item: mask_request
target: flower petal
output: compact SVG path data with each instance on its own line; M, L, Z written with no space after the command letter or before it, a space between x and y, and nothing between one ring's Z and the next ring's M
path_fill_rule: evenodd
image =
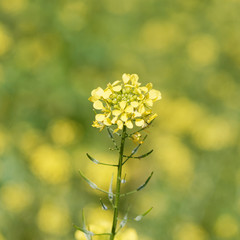
M138 88L143 92L146 93L148 92L148 88L146 87L142 87Z
M89 101L94 102L98 100L100 98L93 97L95 96L90 96L88 99Z
M143 127L145 123L143 119L136 119L135 121L135 125L139 127Z
M99 88L93 90L91 93L91 95L99 99L104 93L104 91L101 87L97 87Z
M129 120L125 122L125 125L128 127L126 128L132 129L133 128L133 124L131 120Z
M109 118L105 118L103 122L106 126L111 126L112 124L111 120Z
M104 109L104 107L101 101L99 100L98 100L94 102L93 107L98 110Z
M120 118L123 122L126 122L128 119L128 117L126 113L123 113Z
M123 111L117 110L113 110L112 113L112 115L117 116L119 116L122 112Z
M100 121L100 122L104 120L106 118L104 114L97 114L95 117L96 121Z
M131 81L133 85L136 85L137 83L139 78L137 74L132 74L131 77Z
M122 86L120 85L115 86L113 87L113 91L118 92L122 89Z
M139 106L139 103L137 101L133 101L132 103L131 101L131 105L135 108Z
M137 111L135 111L134 114L134 118L139 117L141 117L143 115Z
M151 99L147 99L146 98L145 103L148 107L152 107L153 105L153 100Z
M145 112L145 108L143 104L141 104L138 109L139 113L143 114Z
M112 93L113 92L109 89L106 89L103 94L103 98L105 99L109 98L109 97Z
M161 99L161 95L160 91L153 89L149 91L149 98L155 101L160 100Z
M118 80L114 82L113 82L112 86L115 86L121 82L122 81Z
M126 105L127 102L125 101L123 101L119 103L121 109L125 109Z
M118 120L117 123L119 129L122 129L123 127L123 122L120 120Z
M128 83L130 79L130 74L123 73L125 74L122 75L122 79L124 83L124 84Z
M133 109L134 110L132 105L130 105L126 107L125 110L126 113L133 113Z
M112 120L111 119L112 124L116 124L116 122L118 118L116 115Z
M149 89L147 90L151 90L153 85L151 84L153 83L149 83L145 86Z

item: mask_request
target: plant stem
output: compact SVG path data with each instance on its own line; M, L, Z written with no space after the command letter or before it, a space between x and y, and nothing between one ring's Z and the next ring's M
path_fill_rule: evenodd
M123 126L121 142L121 144L119 152L118 172L117 175L116 192L115 200L114 205L114 214L113 218L112 229L111 233L110 240L114 240L115 234L116 236L116 232L118 217L119 205L120 195L121 183L122 167L123 157L126 134L126 126Z

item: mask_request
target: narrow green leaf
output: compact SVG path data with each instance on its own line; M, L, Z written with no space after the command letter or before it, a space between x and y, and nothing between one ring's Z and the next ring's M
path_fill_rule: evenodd
M140 143L137 147L135 147L131 153L131 155L134 155L138 150L141 145Z
M143 217L147 215L153 208L152 206L151 208L146 211L146 212L142 214L137 216L137 217L134 218L135 221L141 221Z
M148 152L142 155L135 157L136 158L141 159L139 158L144 158L151 154L153 151L153 149Z
M101 198L100 197L100 202L103 210L108 210L108 207L103 203Z
M96 164L99 164L99 161L92 157L87 153L86 152L87 157L93 162Z
M150 180L153 174L153 171L151 174L147 179L143 185L141 185L138 189L137 187L137 191L139 191L143 189L147 184Z
M87 237L95 235L93 232L87 230L82 228L75 225L73 225L75 229L76 228L78 230L82 231Z
M87 153L86 154L87 156L93 163L101 165L110 166L117 167L118 165L104 163L100 162L94 158L92 157Z
M94 189L98 189L97 185L91 181L86 177L84 176L80 170L79 171L79 172L82 177L90 186L91 187Z
M80 169L79 172L79 173L84 180L94 189L96 189L104 193L108 194L110 193L100 188L94 183L91 181L81 173Z

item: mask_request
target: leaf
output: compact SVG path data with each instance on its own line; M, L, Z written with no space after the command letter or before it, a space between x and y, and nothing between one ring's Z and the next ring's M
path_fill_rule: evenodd
M142 214L137 216L137 217L134 218L135 221L141 221L143 217L147 215L153 208L152 206L151 208L146 211L146 212Z
M136 157L134 157L139 159L142 158L147 157L149 155L153 152L153 149L148 152L142 155Z
M137 191L139 191L143 189L147 184L150 180L153 174L153 173L152 171L149 177L148 177L144 184L137 188Z
M84 233L88 240L91 240L91 237L96 234L94 234L94 233L83 228L79 227L75 225L73 225L75 229L76 228L78 230L82 231Z
M135 147L131 153L131 156L135 154L138 150L141 145L140 143L137 147Z
M108 210L108 207L103 203L101 198L100 197L100 202L103 210Z
M111 203L113 202L113 193L112 189L113 179L113 173L112 176L109 188L108 198Z
M98 164L108 166L118 167L118 165L104 163L100 162L94 158L92 157L87 153L86 152L87 157L93 162L96 164Z
M98 189L97 185L89 180L89 179L82 174L80 170L79 171L79 172L82 177L90 186L91 187L94 189Z
M96 164L99 164L99 161L92 157L87 153L86 152L87 157L93 162Z

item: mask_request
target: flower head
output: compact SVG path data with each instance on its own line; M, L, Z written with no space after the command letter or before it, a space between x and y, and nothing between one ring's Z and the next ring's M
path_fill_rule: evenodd
M106 126L116 125L118 127L113 131L116 132L120 129L122 129L124 125L131 130L134 127L134 123L138 127L145 127L152 122L152 120L156 118L157 114L152 112L153 103L156 101L161 99L161 92L152 88L152 83L148 83L146 86L142 86L138 81L139 78L137 74L123 74L122 79L108 84L106 90L99 87L91 92L91 96L89 99L93 104L93 108L100 111L95 115L95 120L92 126L98 128L101 130Z

